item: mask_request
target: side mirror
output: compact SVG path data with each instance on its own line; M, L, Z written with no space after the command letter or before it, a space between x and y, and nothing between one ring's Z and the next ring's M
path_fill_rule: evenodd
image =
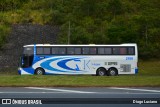
M18 63L18 67L22 67L24 65L23 61L23 57L21 56Z

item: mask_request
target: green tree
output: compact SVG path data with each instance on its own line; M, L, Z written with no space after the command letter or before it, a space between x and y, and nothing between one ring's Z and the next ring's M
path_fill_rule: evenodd
M114 20L115 18L115 16L121 14L123 12L123 8L121 0L110 0L108 4L108 10L112 13Z

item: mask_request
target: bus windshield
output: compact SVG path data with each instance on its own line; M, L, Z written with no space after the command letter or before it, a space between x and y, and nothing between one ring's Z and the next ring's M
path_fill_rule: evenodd
M34 48L32 47L24 47L23 54L20 59L20 63L19 66L23 68L26 68L31 66L33 61Z
M24 47L24 49L23 54L26 55L33 55L34 53L34 48L32 47Z

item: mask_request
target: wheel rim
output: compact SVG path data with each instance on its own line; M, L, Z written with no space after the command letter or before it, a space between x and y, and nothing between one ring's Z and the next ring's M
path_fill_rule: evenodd
M113 75L117 75L116 74L115 70L111 70L110 73L110 75L115 76Z
M38 71L37 69L37 75L42 75L43 73L43 71L39 69Z
M100 68L99 73L100 74L98 75L103 76L105 75L104 70L103 72Z

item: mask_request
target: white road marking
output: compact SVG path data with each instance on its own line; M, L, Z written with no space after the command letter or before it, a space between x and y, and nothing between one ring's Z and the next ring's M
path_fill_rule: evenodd
M64 93L70 93L68 92L48 92L44 91L40 92L35 92L31 91L27 92L23 91L25 92L10 91L1 91L0 94L48 94L61 93L59 94ZM160 93L133 93L119 92L121 93L117 92L95 92L95 94L135 94L133 95L138 94L147 94L145 95L149 94L147 95L152 94L152 95L155 94L160 94ZM84 92L84 94L85 94L85 93Z
M64 92L75 93L95 93L97 92L93 92L79 91L73 90L59 89L47 88L33 87L26 87L24 88L33 89L45 90L56 91Z
M152 92L158 92L159 94L160 90L155 90L143 89L139 89L127 88L123 88L113 87L109 88L111 89L115 89L124 90L137 91Z
M0 92L0 94L6 93L9 94L28 94L30 93L35 94L33 93L38 94L43 93L41 94L46 93L68 93L66 92Z
M4 91L6 92L0 92L0 94L48 94L61 93L59 94L64 93L70 94L68 93L70 92L14 92L8 91L10 92ZM133 94L134 95L138 94L136 95L146 94L144 95L148 95L152 94L150 95L156 94L160 94L160 93L132 93L120 92L122 93L114 92L98 92L94 94L113 94L117 95L115 94L119 95L124 94L122 95L126 94L124 95L128 94L132 94L131 95ZM84 94L85 94L85 93L84 92Z
M99 93L95 93L98 94L116 94L114 95L118 94L116 95L121 94L125 95L123 94L127 95L128 93L128 95L130 94L133 95L131 94L135 95L138 94L136 95L147 94L153 94L151 95L156 94L160 94L160 93L133 93L121 92L120 93L116 92L103 92Z

